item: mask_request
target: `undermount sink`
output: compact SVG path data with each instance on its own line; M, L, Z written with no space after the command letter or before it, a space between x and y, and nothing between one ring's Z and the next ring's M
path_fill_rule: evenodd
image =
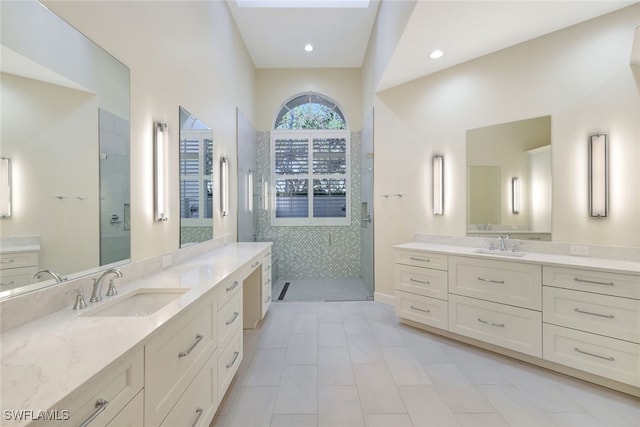
M82 314L83 316L94 317L139 317L151 315L181 296L190 290L189 288L147 288L136 290L102 306Z
M527 254L523 252L502 251L494 249L495 250L487 249L478 249L473 252L475 253L493 255L509 257L523 257Z

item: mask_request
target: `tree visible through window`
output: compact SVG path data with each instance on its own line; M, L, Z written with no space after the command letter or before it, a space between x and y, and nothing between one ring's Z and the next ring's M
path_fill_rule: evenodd
M350 140L343 114L335 103L317 94L305 94L294 98L282 108L276 120L276 130L271 134L272 184L274 189L275 203L272 219L273 225L350 225Z

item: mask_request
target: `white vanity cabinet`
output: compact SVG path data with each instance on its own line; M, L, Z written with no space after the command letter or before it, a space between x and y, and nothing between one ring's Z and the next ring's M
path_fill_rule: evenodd
M141 403L143 398L144 372L144 351L140 348L132 354L109 366L83 386L77 389L50 409L56 411L58 420L45 422L39 421L31 424L36 425L57 426L78 425L94 426L105 425L142 425L134 423L137 420L141 421L143 417L143 409ZM65 419L65 412L69 418Z
M272 260L271 249L267 249L262 255L262 265L261 269L262 279L262 291L261 295L262 305L262 312L261 317L264 318L271 304L272 300Z
M208 295L204 296L178 318L159 329L145 346L145 426L157 426L161 424L217 347L217 293L218 289L214 289Z
M544 335L544 359L565 365L631 385L640 386L640 276L577 268L567 268L544 266L544 301L543 305Z
M424 324L443 329L447 329L448 323L447 255L427 254L411 251L397 251L395 269L396 284L395 305L396 313L399 317L409 319Z
M0 253L0 292L23 286L33 282L33 277L38 270L38 251L25 251L23 252L8 252Z
M542 269L541 265L509 261L489 260L477 258L450 256L449 261L449 330L456 333L526 354L538 357L542 357L542 316L541 312L542 288Z

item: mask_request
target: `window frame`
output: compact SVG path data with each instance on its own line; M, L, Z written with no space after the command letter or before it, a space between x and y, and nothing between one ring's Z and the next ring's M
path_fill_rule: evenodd
M179 163L184 158L181 149L182 140L188 137L192 139L198 139L199 153L198 151L199 174L182 174L182 165L179 164L180 181L179 179L180 190L179 209L181 225L191 227L197 227L199 226L210 227L212 223L215 212L213 208L213 193L212 196L212 217L205 217L207 201L206 196L205 180L209 180L213 186L214 178L214 163L211 167L211 175L204 174L205 166L205 161L206 141L211 141L212 147L212 159L213 157L213 139L211 130L199 129L187 129L181 131L179 149ZM198 218L182 217L182 205L183 201L182 186L183 181L198 182L198 188L199 199L198 208Z
M302 129L300 130L272 130L270 140L270 159L271 179L270 185L271 226L351 226L351 198L352 188L351 165L351 143L349 130L314 130ZM289 218L276 218L276 204L277 198L276 181L284 179L306 179L308 183L308 213L307 217ZM313 190L313 179L345 179L345 217L313 217L313 211L314 196ZM304 174L281 175L276 174L275 155L275 142L282 139L306 139L308 146L308 173ZM313 141L319 139L332 139L344 139L346 143L345 151L346 169L345 174L313 174Z

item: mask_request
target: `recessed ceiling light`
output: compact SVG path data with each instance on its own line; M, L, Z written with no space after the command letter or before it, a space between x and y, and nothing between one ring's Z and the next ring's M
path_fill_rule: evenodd
M429 56L432 59L437 59L441 58L444 54L442 50L440 50L436 49L431 52Z
M304 48L304 49L306 52L310 52L313 51L314 48L313 45L309 44L306 44Z

